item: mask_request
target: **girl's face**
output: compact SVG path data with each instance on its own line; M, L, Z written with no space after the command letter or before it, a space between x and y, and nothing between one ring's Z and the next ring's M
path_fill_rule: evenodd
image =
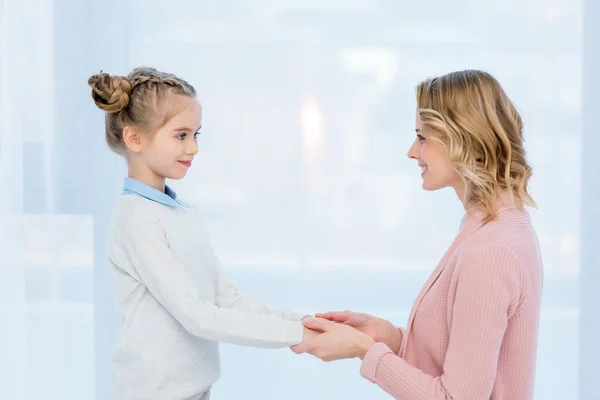
M169 106L177 113L166 124L153 134L140 134L132 155L129 159L130 175L133 168L136 172L135 177L156 188L164 190L164 179L180 179L184 177L191 166L194 158L198 151L196 140L201 127L202 111L201 107L195 98L179 95L174 95L166 101L170 101Z

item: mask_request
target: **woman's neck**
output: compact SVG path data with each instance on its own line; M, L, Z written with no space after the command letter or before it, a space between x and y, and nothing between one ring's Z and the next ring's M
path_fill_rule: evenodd
M497 195L495 203L492 208L492 214L496 214L502 210L509 209L514 209L518 207L518 203L515 197L513 192L506 190L501 192ZM476 215L483 213L485 214L485 208L482 204L478 204L468 203L466 199L463 203L465 205L465 209L471 214Z

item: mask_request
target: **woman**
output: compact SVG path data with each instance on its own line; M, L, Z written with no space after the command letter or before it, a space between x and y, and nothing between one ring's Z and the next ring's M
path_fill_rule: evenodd
M496 79L483 71L466 70L423 81L417 89L416 138L407 155L420 166L424 189L429 191L452 187L466 210L457 236L422 289L413 306L406 329L394 327L390 322L368 315L348 311L317 314L320 319L304 321L305 326L325 333L292 348L297 353L308 352L326 361L356 357L362 358L361 374L398 399L532 399L542 284L542 264L537 237L524 205L535 206L527 188L531 173L523 147L522 121L516 109Z

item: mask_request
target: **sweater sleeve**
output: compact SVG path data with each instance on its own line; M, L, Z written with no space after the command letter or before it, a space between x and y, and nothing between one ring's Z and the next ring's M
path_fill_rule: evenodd
M453 400L490 399L496 375L500 349L508 321L519 299L521 282L521 274L518 261L511 253L500 248L481 248L464 256L457 267L458 279L452 310L449 344L441 376L431 376L410 365L383 344L379 343L373 346L364 357L361 367L361 374L370 381L377 384L397 399L434 400Z
M169 247L164 228L158 219L140 217L129 221L123 226L119 239L120 256L133 267L141 282L164 308L192 335L214 341L222 341L240 345L270 348L288 347L302 342L304 329L300 322L290 321L267 314L259 314L235 309L220 307L210 302L203 300L192 283L184 267L179 263Z
M406 329L401 327L397 327L402 337L399 349L397 355L401 357L403 356L403 350L405 345L406 337Z
M228 276L226 269L217 258L213 257L215 261L216 271L216 303L218 307L223 307L256 314L262 314L293 321L299 321L304 317L308 314L301 314L285 308L275 307L265 303L247 294L240 291L235 284Z

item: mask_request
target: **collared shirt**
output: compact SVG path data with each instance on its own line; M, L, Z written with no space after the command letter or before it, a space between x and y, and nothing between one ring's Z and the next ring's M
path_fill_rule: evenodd
M165 184L165 192L162 192L140 181L132 178L127 177L124 181L124 185L123 194L135 194L155 202L172 207L179 207L177 206L189 207L186 203L177 198L176 192Z

